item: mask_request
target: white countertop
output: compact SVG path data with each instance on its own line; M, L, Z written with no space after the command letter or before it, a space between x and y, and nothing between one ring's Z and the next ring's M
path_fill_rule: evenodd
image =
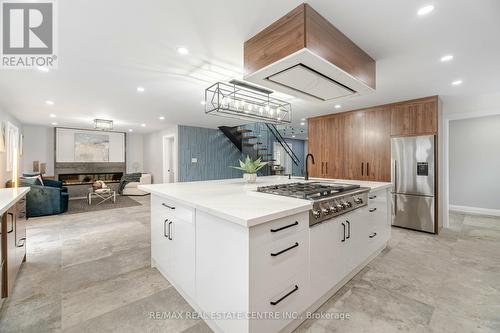
M253 184L246 184L243 178L194 182L144 185L139 185L138 188L149 193L170 199L184 205L195 208L246 227L249 227L312 209L312 201L256 192L258 186L299 182L304 182L303 178L295 178L289 179L285 176L267 176L257 178L257 182ZM359 185L363 187L370 187L372 191L380 190L391 187L390 183L343 180L337 180L310 178L309 182L315 181L330 182L339 182Z
M0 215L4 214L7 210L13 206L16 202L29 192L30 188L28 187L20 187L18 188L1 188L0 191Z

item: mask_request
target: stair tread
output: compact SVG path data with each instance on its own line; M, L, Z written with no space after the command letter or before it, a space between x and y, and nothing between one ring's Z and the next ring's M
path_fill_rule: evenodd
M236 130L236 132L244 134L242 133L248 133L253 132L252 130L244 129L238 129L240 130Z
M256 136L242 136L242 139L247 139L247 140L251 139L255 139L258 137Z

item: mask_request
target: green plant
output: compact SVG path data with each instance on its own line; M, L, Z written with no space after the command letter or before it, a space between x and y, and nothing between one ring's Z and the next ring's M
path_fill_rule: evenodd
M247 155L247 156L244 162L240 160L239 161L240 165L239 167L231 166L231 168L237 169L249 174L254 174L259 170L268 164L268 162L262 162L260 157L259 159L253 160Z

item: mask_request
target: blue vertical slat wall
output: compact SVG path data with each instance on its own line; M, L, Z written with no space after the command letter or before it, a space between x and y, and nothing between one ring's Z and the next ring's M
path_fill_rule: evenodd
M238 161L241 157L241 153L235 146L220 130L186 126L179 126L179 182L220 179L235 178L242 177L242 172L229 167L239 165ZM198 163L192 163L192 158L196 158Z

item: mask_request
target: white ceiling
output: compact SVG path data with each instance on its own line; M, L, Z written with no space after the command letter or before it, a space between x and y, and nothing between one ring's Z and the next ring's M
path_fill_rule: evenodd
M59 68L46 73L38 71L0 71L0 107L12 113L24 123L46 125L55 121L61 126L90 127L93 118L113 119L118 130L133 128L135 132L148 132L161 129L172 123L208 127L237 124L235 120L205 115L201 103L205 88L215 81L243 77L243 42L302 2L297 0L188 0L176 1L148 0L138 1L110 0L96 1L58 1L58 16ZM500 91L500 0L473 1L469 0L356 0L312 0L308 3L329 20L377 61L377 90L375 94L342 101L339 111L333 108L334 103L318 103L292 99L294 126L299 126L301 118L437 94L447 97L461 95L476 95ZM419 18L416 13L419 8L430 3L435 6L434 13ZM451 52L456 58L448 63L440 63L440 57ZM190 54L182 57L175 51L178 46L188 47ZM455 87L450 84L455 79L463 79L463 85ZM135 92L138 85L146 88L144 93ZM45 100L54 100L55 106L46 105ZM53 112L58 118L48 118Z

